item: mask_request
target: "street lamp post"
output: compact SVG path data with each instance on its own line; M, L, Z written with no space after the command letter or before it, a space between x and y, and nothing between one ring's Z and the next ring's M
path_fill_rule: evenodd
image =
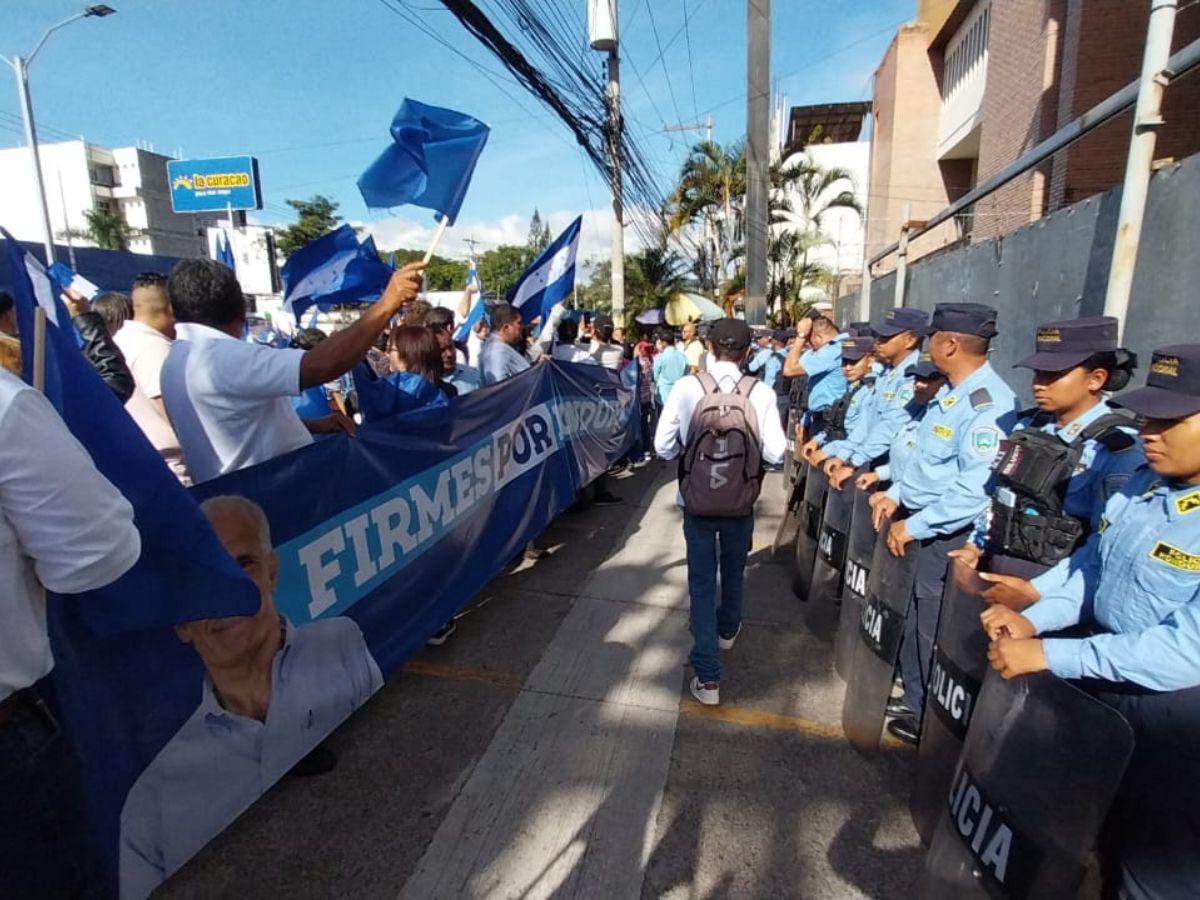
M16 79L27 144L30 150L35 188L37 192L42 221L44 246L47 266L54 262L54 244L48 206L39 154L36 129L28 83L28 67L51 35L56 31L80 19L91 17L104 17L117 12L112 7L101 4L93 5L47 29L33 49L26 57L17 56L12 59L0 57L12 67Z

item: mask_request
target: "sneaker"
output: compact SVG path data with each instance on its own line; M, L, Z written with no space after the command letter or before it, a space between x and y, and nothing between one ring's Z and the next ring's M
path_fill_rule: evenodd
M619 504L623 502L623 498L608 491L597 492L591 501L596 505L605 506Z
M698 677L693 676L690 683L690 690L692 694L701 705L712 706L719 705L719 684L716 682L707 682L701 683Z
M643 457L639 459L631 462L631 467L634 469L639 469L647 465L649 461L648 457Z
M430 637L426 642L428 646L441 646L446 643L449 637L455 633L457 627L455 621L451 619Z
M728 636L722 635L718 633L719 646L721 650L731 650L733 647L737 638L740 634L742 627L741 622L736 630L732 635Z
M911 715L889 720L886 727L888 732L903 742L914 746L918 744L920 739L920 724L915 715Z

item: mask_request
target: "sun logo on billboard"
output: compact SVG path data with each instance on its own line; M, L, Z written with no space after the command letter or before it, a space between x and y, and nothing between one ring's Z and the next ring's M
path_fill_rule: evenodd
M193 184L191 179L186 176L180 175L181 176L176 176L171 185L172 190L183 188L190 191L193 190Z

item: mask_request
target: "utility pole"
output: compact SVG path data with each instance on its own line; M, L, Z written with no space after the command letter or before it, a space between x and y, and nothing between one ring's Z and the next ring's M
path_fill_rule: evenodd
M713 121L710 113L704 123L681 123L663 127L662 132L667 133L701 131L706 131L706 142L711 142L712 138Z
M747 170L746 219L745 225L747 253L745 317L748 325L761 327L766 324L767 246L769 229L768 212L768 191L770 112L770 0L747 0L747 131L746 148Z
M607 91L608 109L608 138L612 200L611 251L611 298L613 321L619 327L624 327L624 266L623 211L621 157L621 141L622 127L619 91L619 63L618 48L616 43L609 52L607 67L608 83ZM613 18L615 23L617 0L613 0Z
M475 246L479 243L473 236L464 239L464 243L468 245L470 249L470 261L473 266L476 260Z

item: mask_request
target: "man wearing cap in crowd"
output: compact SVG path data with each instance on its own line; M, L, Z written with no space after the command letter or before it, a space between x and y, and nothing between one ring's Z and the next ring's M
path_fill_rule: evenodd
M1014 432L1033 429L1058 440L1046 441L1052 452L1078 444L1079 459L1065 479L1038 491L1028 487L1043 480L1051 463L1037 452L1040 442L1029 442L998 475L989 509L979 516L971 541L952 555L974 566L984 550L1046 566L1052 565L1074 548L1046 540L1045 528L1052 525L1059 536L1079 531L1081 539L1097 526L1107 500L1145 463L1131 419L1117 414L1103 396L1127 385L1137 358L1118 346L1118 319L1104 316L1045 323L1037 328L1035 353L1015 365L1033 370L1034 409L1023 412ZM1029 507L1041 513L1027 528ZM1061 517L1054 512L1061 504Z
M695 674L690 683L691 692L703 705L718 705L722 671L719 651L731 649L741 629L744 569L753 536L754 516L695 516L685 512L683 526L687 549L689 593L694 644L689 658ZM693 414L706 390L696 375L681 377L668 397L655 433L655 451L662 460L675 459L687 446ZM744 321L728 318L717 321L708 334L714 357L707 371L722 392L731 393L743 377L740 367L745 362L751 343L751 331ZM759 382L749 390L747 416L752 412L757 421L763 463L770 465L781 463L787 447L776 407L773 392ZM717 606L717 579L720 574L720 607Z
M1029 582L1006 576L989 577L1024 596L1024 614L998 603L981 615L991 642L988 653L990 664L1006 678L1047 670L1063 678L1084 680L1081 685L1122 713L1135 731L1136 747L1110 815L1107 844L1120 866L1121 897L1200 897L1200 708L1200 344L1167 346L1154 352L1145 386L1120 396L1119 404L1135 413L1148 464L1108 500L1099 526L1085 545L1053 569ZM1093 627L1088 637L1054 637L1052 633L1082 623Z
M920 358L920 347L928 325L928 313L914 308L900 307L888 310L882 321L867 328L874 339L874 362L882 367L876 377L871 427L860 439L839 448L836 454L825 447L825 470L834 489L840 489L856 468L871 463L886 454L896 434L913 416L909 404L913 397L913 381L906 371Z
M873 500L875 525L878 530L889 515L894 517L886 539L891 554L901 557L910 541L919 542L919 555L900 657L904 690L903 699L889 704L889 732L912 744L918 739L943 589L949 562L948 553L963 546L977 517L985 509L992 462L1003 438L1016 422L1017 398L986 360L990 339L996 335L996 310L979 303L945 303L937 305L931 320L930 356L947 380L917 429L917 456L884 494Z

